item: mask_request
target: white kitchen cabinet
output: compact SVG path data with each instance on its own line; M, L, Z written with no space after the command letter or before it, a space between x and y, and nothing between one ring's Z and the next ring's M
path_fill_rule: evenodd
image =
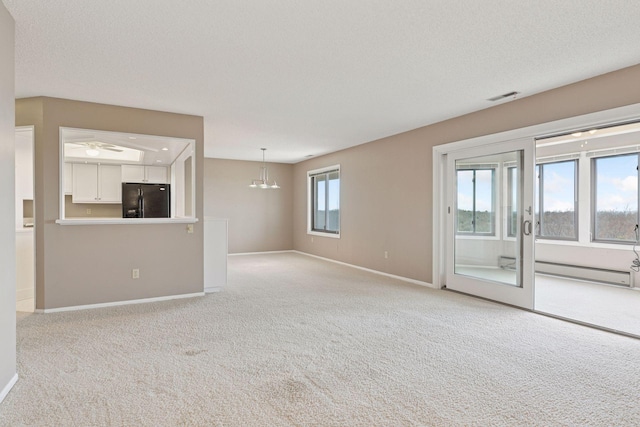
M73 191L73 164L71 163L65 163L64 166L64 191L65 195L72 195Z
M165 184L169 183L168 178L167 167L161 166L146 166L145 169L147 183L152 183Z
M73 177L72 200L73 203L96 203L98 200L98 180L97 165L91 164L73 164L72 171Z
M122 182L141 183L152 183L165 184L169 183L168 178L167 167L161 166L124 165L122 165L122 173L121 180Z
M120 177L121 179L121 166L117 165L99 165L98 170L99 179L98 186L98 195L100 203L122 203L122 187Z
M139 165L141 166L135 165L121 165L121 182L125 182L140 183L144 182L145 176L145 166Z
M73 163L72 174L73 187L72 194L72 203L121 203L121 170L119 165L74 164Z

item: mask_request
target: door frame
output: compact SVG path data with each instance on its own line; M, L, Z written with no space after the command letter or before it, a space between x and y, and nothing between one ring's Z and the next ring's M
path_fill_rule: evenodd
M527 138L537 139L592 127L597 127L630 121L640 121L640 103L549 122L458 141L440 145L434 146L432 153L433 182L432 213L433 217L432 252L432 283L434 288L443 288L446 284L446 254L448 249L446 245L447 185L447 154L452 152L482 145L505 142Z

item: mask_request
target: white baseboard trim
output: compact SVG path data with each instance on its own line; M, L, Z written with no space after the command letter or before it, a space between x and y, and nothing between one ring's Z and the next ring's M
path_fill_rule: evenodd
M292 251L293 252L327 261L361 270L380 275L399 280L435 289L439 289L437 287L430 283L391 274L347 263L303 252L295 250Z
M46 309L37 309L35 313L42 313L46 314L51 313L73 311L119 306L125 305L147 303L172 300L177 299L191 298L195 297L204 296L205 292L199 292L197 293L174 295L141 299L121 301L114 302L93 304Z
M279 250L277 251L270 251L256 252L236 253L231 253L227 255L230 256L237 256L256 255L274 254L281 253L287 253L298 252L294 250Z
M204 291L205 294L210 293L215 293L220 292L222 291L222 287L206 287L205 286Z
M16 383L17 383L18 379L18 375L16 372L14 375L7 385L0 392L0 403L2 402Z

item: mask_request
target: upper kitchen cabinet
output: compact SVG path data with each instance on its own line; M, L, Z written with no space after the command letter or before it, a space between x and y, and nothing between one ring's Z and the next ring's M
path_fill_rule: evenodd
M72 200L73 203L121 203L121 197L120 166L116 165L80 164L72 164L72 181L73 179Z
M130 165L122 165L122 174L121 178L122 182L135 183L170 184L169 180L167 167L161 166L152 166Z
M67 195L72 195L73 189L73 164L69 163L65 163L64 166L64 194Z

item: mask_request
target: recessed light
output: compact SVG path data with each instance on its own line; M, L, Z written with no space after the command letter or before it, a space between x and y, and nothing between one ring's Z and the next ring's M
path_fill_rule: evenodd
M162 160L156 160L157 163L162 163Z
M167 151L170 150L166 147L163 147L162 150L163 151Z
M577 132L570 134L575 137L580 137L582 134L582 132Z
M138 139L135 137L131 136L127 137L132 140Z

